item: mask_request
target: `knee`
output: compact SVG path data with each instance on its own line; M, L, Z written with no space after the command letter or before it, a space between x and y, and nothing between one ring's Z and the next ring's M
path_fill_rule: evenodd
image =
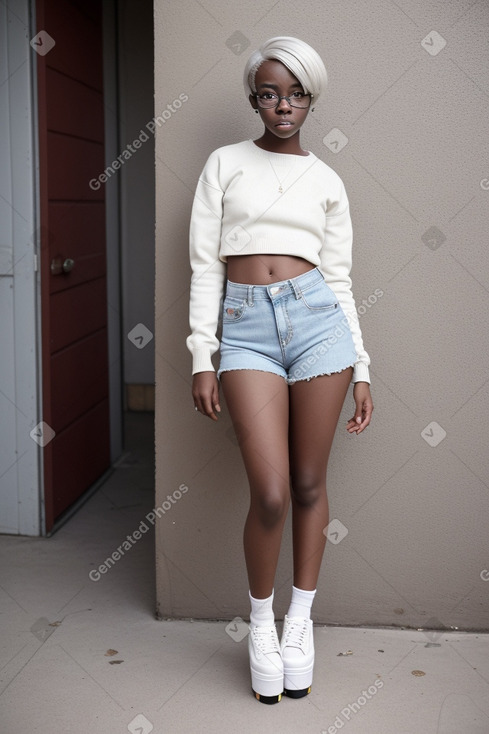
M289 492L289 488L283 488L269 489L256 493L252 504L252 508L258 517L261 524L268 529L272 528L279 524L283 523L287 514L290 500Z
M326 486L324 477L320 477L314 474L303 474L299 476L292 476L291 487L291 493L295 502L305 507L311 507L316 505L326 494Z

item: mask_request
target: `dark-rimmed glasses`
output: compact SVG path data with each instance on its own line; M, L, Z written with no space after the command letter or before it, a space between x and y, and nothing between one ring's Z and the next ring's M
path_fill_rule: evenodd
M288 96L280 96L271 92L266 92L261 94L255 93L254 95L259 106L266 109L277 107L280 103L282 99L286 99L290 106L300 108L305 108L309 107L313 96L311 93L295 92Z

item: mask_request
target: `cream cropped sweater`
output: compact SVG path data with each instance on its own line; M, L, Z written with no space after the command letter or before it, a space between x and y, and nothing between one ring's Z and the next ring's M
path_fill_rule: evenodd
M186 342L193 358L192 374L203 371L215 371L210 357L220 348L216 335L226 279L226 263L229 255L274 254L299 256L319 268L329 286L335 293L348 321L357 355L352 382L370 382L369 371L370 358L364 348L355 304L351 289L352 229L348 199L342 180L336 172L311 152L306 156L274 153L260 149L251 139L216 149L209 157L198 181L190 220L190 261L192 270L189 317L191 333Z

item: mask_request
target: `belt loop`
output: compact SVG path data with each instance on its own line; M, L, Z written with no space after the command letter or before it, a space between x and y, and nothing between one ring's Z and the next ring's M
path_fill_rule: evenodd
M302 295L301 290L299 285L297 284L296 279L290 279L290 284L291 284L294 291L296 300L300 299Z
M253 300L253 290L254 286L253 285L249 285L248 287L248 291L247 300L248 306L252 306L254 305Z

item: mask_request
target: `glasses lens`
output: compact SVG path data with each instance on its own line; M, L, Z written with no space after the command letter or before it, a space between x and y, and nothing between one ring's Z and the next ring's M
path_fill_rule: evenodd
M277 106L278 102L278 95L267 93L263 95L257 95L257 101L260 107L265 108L271 108Z
M306 94L301 95L303 96L297 97L291 97L290 100L290 104L294 107L309 107L309 96Z
M293 95L290 99L290 105L295 107L302 108L307 108L310 103L310 95L305 95L295 97Z

